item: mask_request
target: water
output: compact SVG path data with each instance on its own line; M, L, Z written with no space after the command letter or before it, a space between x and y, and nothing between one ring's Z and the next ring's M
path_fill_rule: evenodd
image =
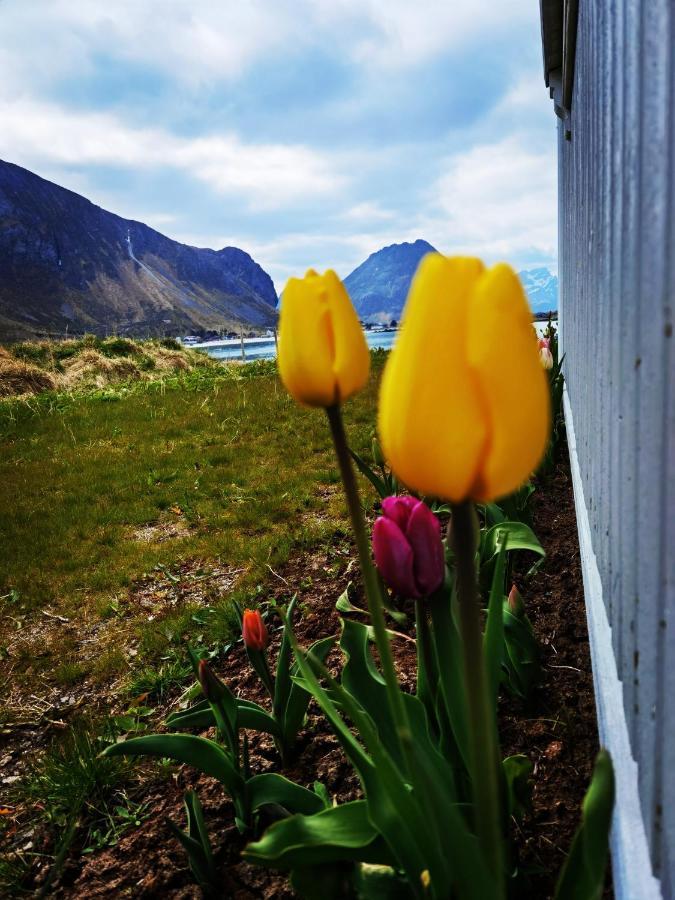
M240 339L230 339L221 341L213 341L197 344L192 346L205 350L210 356L222 360L242 360ZM266 338L252 338L244 340L246 360L251 361L261 359L274 359L276 354L274 337ZM369 348L391 349L399 332L395 331L378 332L368 331L364 334ZM534 326L538 335L542 334L546 327L547 322L535 322Z

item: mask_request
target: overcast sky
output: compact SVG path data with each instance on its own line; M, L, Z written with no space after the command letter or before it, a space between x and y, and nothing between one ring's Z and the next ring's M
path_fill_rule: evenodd
M445 253L468 253L510 261L520 268L543 264L556 271L555 117L543 83L537 0L531 0L257 0L0 0L0 156L80 193L109 210L146 223L182 242L216 248L231 244L247 250L272 276L279 291L289 275L333 266L343 278L370 253L387 244L423 237Z

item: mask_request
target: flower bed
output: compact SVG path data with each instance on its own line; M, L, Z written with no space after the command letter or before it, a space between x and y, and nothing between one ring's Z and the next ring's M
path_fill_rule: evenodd
M236 830L221 823L214 843L213 816L203 813L208 784L184 792L184 826L169 818L166 827L186 853L192 876L207 896L231 895L266 883L275 897L284 891L279 876L306 900L397 898L478 900L555 895L556 900L597 900L604 881L614 789L611 758L600 750L579 812L572 789L547 772L572 754L577 780L589 756L578 757L580 699L592 699L579 685L582 667L561 661L570 630L577 634L584 616L570 619L563 587L571 555L554 560L548 604L539 596L544 640L537 638L526 608L546 554L532 526L533 470L548 484L559 439L562 380L553 332L537 348L522 287L510 267L500 264L487 271L479 260L428 255L412 284L400 339L383 372L372 461L351 452L340 405L368 383L370 358L349 297L333 272L290 280L284 297L279 364L282 381L296 401L325 410L344 490L357 557L343 570L354 578L335 601L339 562L329 564L331 589L319 605L298 599L298 576L270 571L285 588L278 597L260 596L252 610L232 606L239 619L245 654L186 649L197 683L159 733L103 740L94 770L102 774L121 757L158 757L215 779ZM374 525L365 519L354 464L378 495ZM561 700L552 707L541 666L547 656ZM148 889L155 891L166 859L152 867ZM240 875L252 863L282 875ZM148 801L134 807L137 826L150 814ZM511 347L507 366L496 365L503 340ZM576 675L573 690L563 689L562 671ZM164 798L173 798L174 788L163 785ZM116 879L107 871L105 891ZM354 553L345 535L346 557Z
M525 588L528 613L543 651L543 681L529 705L506 697L500 701L500 724L504 754L528 752L537 767L532 813L527 816L518 837L524 865L542 870L533 875L533 897L549 897L578 822L579 811L597 749L597 731L574 509L565 444L561 445L554 472L540 484L534 496L534 528L548 553L545 562ZM152 780L139 790L137 800L150 804L151 816L109 850L68 863L58 893L65 897L158 896L181 898L199 896L183 855L166 824L165 816L181 820L183 791L196 786L202 797L214 846L218 848L218 873L238 898L292 897L287 878L245 863L238 856L245 843L235 828L232 810L218 783L183 766L170 786ZM339 620L334 600L353 577L354 551L344 540L313 554L298 556L270 579L271 598L283 603L290 598L282 577L290 584L312 584L299 590L299 601L306 610L297 632L303 645L337 631ZM299 758L287 775L309 786L318 777L342 803L360 795L358 782L321 715L314 708L301 741ZM262 702L265 696L240 643L217 670L236 692ZM257 733L251 737L253 762L262 771L279 769L271 740ZM414 683L415 652L409 642L401 640L394 645L400 680L412 690ZM271 647L278 646L278 633Z

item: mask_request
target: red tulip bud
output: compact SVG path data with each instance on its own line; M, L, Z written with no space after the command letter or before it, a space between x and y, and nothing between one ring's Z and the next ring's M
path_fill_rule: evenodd
M508 597L508 604L513 615L520 618L524 613L524 602L515 584L513 584Z
M429 508L421 501L409 496L401 497L388 497L382 501L383 515L375 521L372 540L374 556L379 570L387 585L399 596L416 599L432 594L442 583L445 571L445 560L439 521Z
M243 614L242 635L246 647L252 650L261 651L265 649L269 643L269 637L267 629L259 611L246 609Z
M201 659L198 666L198 679L205 698L211 701L217 701L223 693L222 684L205 660Z

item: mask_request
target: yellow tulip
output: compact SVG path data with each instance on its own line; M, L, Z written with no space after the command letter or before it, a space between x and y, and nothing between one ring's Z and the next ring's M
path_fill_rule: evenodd
M346 290L337 275L331 269L320 275L310 269L303 279L290 278L285 288L281 307L278 363L281 378L287 390L298 402L311 406L327 407L340 403L364 387L368 378L370 363L370 354L357 316Z
M403 315L400 335L385 368L380 392L379 429L383 450L395 474L414 491L459 503L465 500L486 501L506 495L523 483L535 468L547 446L550 424L550 401L547 377L541 366L531 313L518 277L506 263L486 270L480 260L429 254L421 261L412 284Z

